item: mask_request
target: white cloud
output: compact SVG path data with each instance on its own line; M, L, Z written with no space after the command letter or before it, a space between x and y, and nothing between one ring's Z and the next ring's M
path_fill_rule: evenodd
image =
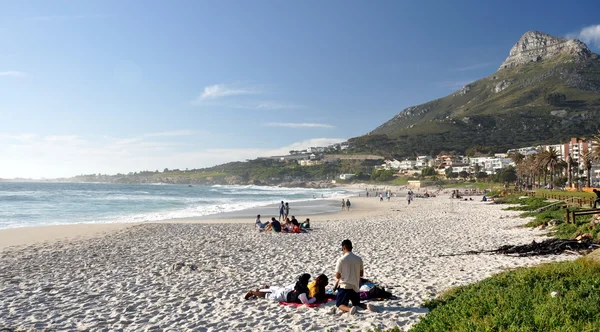
M28 133L23 133L25 134L9 135L0 135L0 139L2 140L6 140L10 141L12 140L22 142L29 142L35 139L36 135Z
M17 78L26 76L27 75L23 72L19 71L3 71L5 72L0 72L0 76L13 77Z
M574 38L578 39L591 46L600 47L600 24L594 25L583 28L579 32L575 33L571 33L567 35L567 38Z
M273 123L268 123L264 125L266 126L279 127L300 128L334 128L334 126L326 124L314 123L287 123L271 122Z
M301 109L306 107L301 105L290 104L273 101L263 101L265 102L260 102L252 107L250 108L253 108L261 110L280 110L297 109Z
M233 96L247 95L258 94L259 92L258 90L251 88L238 85L218 84L205 87L201 95L194 101L197 103L207 100L216 99Z
M43 22L64 21L73 21L80 20L95 19L112 18L116 16L112 15L90 14L83 14L81 15L45 15L28 17L24 19L25 21L38 22Z
M2 158L0 165L0 173L3 178L21 177L26 178L50 178L69 177L80 174L100 173L107 174L126 173L145 170L200 168L208 167L232 161L241 161L261 157L287 154L291 150L300 150L312 146L325 146L346 140L342 138L316 138L293 143L279 148L257 148L253 149L235 148L217 148L196 150L188 140L176 141L153 141L141 139L105 138L96 140L86 139L73 135L36 136L29 134L13 135L13 141L0 140L0 154ZM140 136L152 137L148 134Z

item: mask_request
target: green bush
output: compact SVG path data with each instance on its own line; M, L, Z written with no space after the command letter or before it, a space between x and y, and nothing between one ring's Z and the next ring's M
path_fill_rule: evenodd
M561 331L598 331L600 323L600 263L584 258L575 261L546 264L530 268L523 268L498 274L474 284L456 288L425 304L431 311L410 330L414 332L445 331ZM557 296L553 297L551 292L558 292Z

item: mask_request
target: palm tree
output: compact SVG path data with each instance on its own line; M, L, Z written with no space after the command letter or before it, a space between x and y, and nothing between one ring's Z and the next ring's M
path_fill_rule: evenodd
M553 182L555 170L560 160L560 156L558 152L554 147L550 147L546 152L544 158L546 168L550 169L550 181Z
M576 164L573 159L571 155L569 154L566 159L567 167L568 186L571 188L572 188L573 175L573 166L577 165Z
M518 152L512 152L508 154L508 158L509 158L516 164L514 165L518 165L524 160L525 156L522 154Z
M587 151L581 155L581 162L585 169L586 169L587 185L588 188L591 187L591 172L593 160L593 154L591 151Z

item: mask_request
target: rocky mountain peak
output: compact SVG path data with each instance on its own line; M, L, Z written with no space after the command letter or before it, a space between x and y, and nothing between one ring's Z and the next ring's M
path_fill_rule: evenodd
M587 59L593 54L584 43L576 39L568 40L563 38L555 37L545 33L537 31L530 31L525 33L515 45L511 49L508 57L502 64L499 69L511 68L517 66L532 62L537 62L556 57L565 54L575 56L575 59Z

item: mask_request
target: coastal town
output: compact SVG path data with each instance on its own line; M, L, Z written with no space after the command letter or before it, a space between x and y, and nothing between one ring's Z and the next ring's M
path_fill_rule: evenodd
M600 179L600 162L593 156L593 152L600 146L597 140L573 137L567 142L562 142L557 144L539 145L510 149L503 153L495 153L491 155L478 154L469 156L465 155L442 153L436 156L426 155L420 155L413 158L399 159L387 159L381 156L364 154L351 154L345 153L351 145L347 142L330 145L326 147L308 147L307 149L290 151L289 155L258 158L276 160L283 162L295 162L301 166L314 166L337 162L341 160L370 160L375 162L374 170L390 170L395 172L395 176L419 176L424 169L433 168L437 176L448 178L469 178L482 173L489 175L497 174L501 169L509 167L516 167L518 162L528 156L536 155L546 151L553 151L559 162L568 162L578 170L576 178L583 183L586 179L586 164L591 165L590 180L591 184L597 184ZM339 180L351 180L355 174L339 174Z

